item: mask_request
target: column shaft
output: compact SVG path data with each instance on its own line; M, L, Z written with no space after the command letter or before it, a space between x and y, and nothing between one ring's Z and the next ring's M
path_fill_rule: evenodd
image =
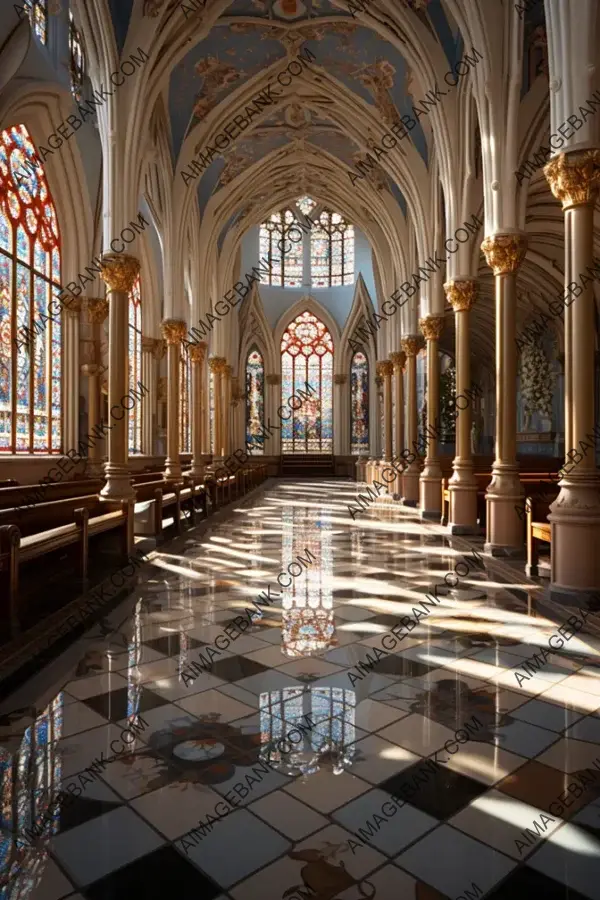
M415 457L405 470L402 477L403 494L402 503L407 506L416 507L419 500L420 459L416 451L418 430L417 391L417 356L422 344L421 336L417 335L402 339L402 346L407 358L407 411L406 450Z
M164 337L167 342L167 388L168 392L167 407L167 457L165 467L165 478L174 479L180 479L182 475L180 452L179 427L180 407L180 345L187 332L186 324L183 320L169 319L162 323L162 329Z
M444 323L444 317L431 316L420 320L420 326L427 343L427 432L425 436L427 453L423 470L420 477L420 501L421 517L439 521L441 514L441 487L442 473L438 456L439 414L439 393L440 367L438 346Z
M382 366L384 381L384 405L385 427L385 446L384 451L386 460L391 462L393 454L393 404L392 385L393 363L390 361L385 361Z
M495 276L496 362L496 431L495 454L491 480L486 493L486 522L487 538L485 549L494 555L518 557L524 555L524 529L521 509L523 492L520 483L516 456L517 398L517 364L516 341L517 272L525 256L527 245L527 236L519 233L488 236L481 245Z
M213 375L214 415L213 424L214 446L213 463L218 459L223 459L225 455L223 440L223 391L222 378L226 362L225 358L219 357L212 357L209 362L210 368Z
M129 297L134 282L139 272L140 264L136 258L121 254L113 256L109 254L102 258L101 273L108 289L109 313L109 373L108 384L110 427L108 438L108 461L105 466L106 483L100 494L102 500L118 501L132 499L136 496L132 487L128 463L128 413L122 402L129 392L128 377Z
M202 461L203 441L203 423L205 408L204 385L204 364L207 345L204 341L189 347L189 351L191 359L191 399L192 457L190 476L201 478L204 473L204 466Z
M390 353L390 358L393 364L394 368L395 408L395 431L394 440L395 444L394 453L398 458L405 448L404 427L404 416L405 412L403 372L406 361L406 355L403 351ZM399 470L394 483L394 499L399 499L402 495L402 476Z

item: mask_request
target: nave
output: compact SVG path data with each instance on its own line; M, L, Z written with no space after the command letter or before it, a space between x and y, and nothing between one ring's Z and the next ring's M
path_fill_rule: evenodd
M117 900L174 896L241 900L356 899L440 900L472 897L563 900L600 897L600 794L595 779L600 763L599 616L552 605L540 587L506 562L481 555L482 539L450 536L439 525L422 522L414 510L380 501L352 520L347 513L360 485L345 481L279 479L150 553L132 596L0 705L0 759L2 763L2 900Z

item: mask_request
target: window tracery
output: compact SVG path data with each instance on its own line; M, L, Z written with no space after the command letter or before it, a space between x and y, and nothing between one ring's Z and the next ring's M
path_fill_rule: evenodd
M339 213L324 209L318 216L318 226L311 231L311 281L312 287L328 287L354 284L354 227L346 222Z
M61 451L62 431L62 341L61 314L54 311L59 304L54 295L60 293L60 241L58 223L52 196L35 147L25 125L17 125L0 132L0 349L0 453L57 453Z
M351 453L355 455L368 452L369 444L369 368L367 358L363 352L359 351L354 354L351 364Z
M180 392L179 415L179 430L180 452L185 453L191 452L191 431L190 406L191 360L187 351L184 345L182 345L180 356Z
M262 355L257 348L253 347L247 356L245 377L246 381L245 393L246 397L246 443L248 451L251 455L262 455L264 451L264 361Z
M71 81L71 90L73 95L78 102L82 99L82 90L86 71L85 58L81 37L77 28L71 11L69 9L69 66Z
M32 29L37 37L43 44L47 44L48 8L47 0L24 0L23 6L27 11L30 21Z

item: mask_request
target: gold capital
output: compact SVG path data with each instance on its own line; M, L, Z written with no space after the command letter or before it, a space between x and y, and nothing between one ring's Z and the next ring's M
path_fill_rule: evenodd
M121 254L113 256L109 254L101 258L101 276L110 291L129 293L131 290L140 270L140 263L137 258L130 256Z
M443 316L428 316L419 320L419 325L423 335L427 341L439 340L443 331L445 321Z
M224 371L225 376L231 379L233 371L233 366L232 366L228 364L228 365L225 366Z
M544 168L544 172L552 193L562 203L563 211L575 205L594 205L597 198L600 181L600 149L590 150L560 154L549 162Z
M409 358L417 355L423 345L423 340L421 334L402 338L401 343L402 347L407 357Z
M77 317L81 311L82 307L82 298L71 298L68 303L64 303L63 307L66 313L73 315L75 317Z
M485 255L488 265L492 268L494 275L499 275L515 273L519 268L524 260L527 249L528 241L527 234L496 234L485 238L481 244L481 248Z
M385 379L391 377L393 372L393 363L389 360L384 360L377 363L377 374Z
M196 362L202 364L205 358L205 353L208 346L206 342L201 342L192 344L188 348L188 350L192 363Z
M93 324L100 324L105 321L109 311L109 303L107 299L103 298L87 298L87 312L89 321Z
M455 312L469 311L477 299L477 281L469 279L462 280L453 280L445 283L444 288L448 301L452 306Z
M344 385L347 381L347 375L344 373L334 374L334 383L340 385Z
M162 322L161 326L162 334L168 345L173 345L180 344L186 336L187 328L185 321L176 319L167 319Z
M226 358L213 356L209 360L209 366L211 371L215 374L220 374L224 372L227 364Z
M392 362L396 371L399 369L402 371L406 363L406 353L402 351L390 353L390 359Z

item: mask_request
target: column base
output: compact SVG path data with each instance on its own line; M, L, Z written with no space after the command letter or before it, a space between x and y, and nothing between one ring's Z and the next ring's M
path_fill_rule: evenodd
M470 460L466 462L453 462L454 473L449 483L449 490L450 502L448 528L451 534L462 535L478 533L477 516L477 485L473 470L473 464Z
M131 474L127 465L122 465L111 463L105 463L105 472L106 482L99 495L101 501L117 501L135 499L136 495L131 482Z
M177 461L167 458L165 465L165 474L164 472L165 479L182 479L182 468L181 463L179 459Z
M580 476L574 474L561 480L559 497L551 504L548 520L551 524L551 567L552 571L550 591L568 594L572 592L586 596L590 593L600 592L600 484L598 476L593 473L585 473Z
M204 464L200 463L195 463L192 461L191 467L186 474L194 478L204 478L205 468Z
M426 460L424 468L420 476L420 498L421 518L428 519L436 519L439 521L441 517L441 486L442 476L441 469L437 460L428 461Z
M420 471L418 466L413 462L402 476L402 501L403 505L411 507L417 507L419 502L419 487Z
M600 592L588 590L571 590L552 584L548 587L548 598L552 601L562 605L597 612L600 608Z
M495 557L505 557L517 559L525 558L525 530L523 521L518 511L522 511L524 492L519 479L517 464L508 464L494 463L491 480L486 491L486 540L485 549Z

